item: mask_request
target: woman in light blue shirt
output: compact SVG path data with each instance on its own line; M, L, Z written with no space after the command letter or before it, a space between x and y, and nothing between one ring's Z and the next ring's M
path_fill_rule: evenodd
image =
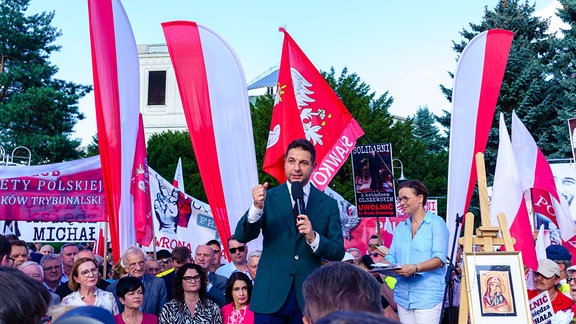
M385 259L391 263L400 265L400 269L395 271L399 276L394 291L394 298L398 306L398 313L401 323L439 323L445 287L445 269L444 265L447 257L448 243L448 231L445 221L440 217L424 210L429 193L425 185L419 180L409 180L401 184L399 188L398 199L405 214L410 216L396 227L390 249Z

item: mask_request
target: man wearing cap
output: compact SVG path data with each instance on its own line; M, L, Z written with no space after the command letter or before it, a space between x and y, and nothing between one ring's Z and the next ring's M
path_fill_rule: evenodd
M388 253L389 249L384 246L379 246L375 244L374 244L370 246L371 258L373 259L374 263L381 263L381 261L385 258Z
M572 257L570 253L567 248L561 245L555 244L551 244L546 249L546 258L552 260L559 265L560 271L560 291L569 297L570 297L570 285L566 282L567 274L566 269L572 265Z
M538 267L537 271L534 275L533 279L536 290L528 290L528 299L531 299L544 292L548 291L554 313L570 308L574 305L574 301L562 293L560 291L557 287L560 280L560 267L554 261L547 259L541 259L538 263Z

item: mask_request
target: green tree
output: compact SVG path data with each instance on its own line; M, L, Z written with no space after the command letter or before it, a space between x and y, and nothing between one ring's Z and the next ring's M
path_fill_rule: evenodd
M99 155L98 137L96 133L94 136L93 134L91 141L88 145L87 148L87 152L86 156L88 157L92 156Z
M377 97L367 84L361 80L357 74L348 72L345 67L338 76L332 67L329 72L323 72L324 77L365 132L366 136L359 139L357 144L369 144L367 137L373 143L391 142L393 149L393 156L403 161L405 174L411 178L417 178L426 182L434 196L444 196L446 191L445 177L446 171L441 169L446 163L441 164L430 158L443 155L446 160L446 153L426 154L426 144L421 140L413 136L413 123L412 119L402 120L397 120L390 114L389 109L393 102L393 98L386 92L382 95ZM260 183L268 180L272 186L278 185L277 181L263 172L261 168L266 146L274 101L272 96L260 96L251 107L251 112ZM330 183L330 187L340 194L349 201L354 202L353 179L351 162L349 158ZM435 172L428 172L429 168ZM395 176L400 176L398 171Z
M554 90L557 95L559 109L558 113L559 119L561 121L576 117L576 33L574 26L576 25L576 1L572 0L560 0L561 6L557 12L557 16L571 28L561 29L562 37L556 38L556 43L557 53L552 62L552 73L557 86ZM572 157L572 151L570 147L570 135L566 123L559 122L553 127L557 134L558 152L550 157L561 158Z
M61 33L50 25L55 13L43 13L26 16L30 0L5 0L0 3L0 144L6 148L26 145L32 152L32 163L50 163L80 158L83 153L77 149L81 143L80 139L72 138L73 128L77 121L85 118L78 110L78 100L91 91L91 87L53 78L58 68L49 62L49 57L52 52L57 51L61 48L53 43Z
M545 155L550 157L559 155L564 149L558 145L560 141L554 127L560 123L565 124L565 120L560 120L558 114L560 101L557 92L550 89L555 89L555 81L550 78L549 65L555 53L554 36L546 34L549 24L548 20L540 18L534 15L535 7L525 2L512 0L499 2L492 11L485 7L484 17L479 24L469 23L470 29L465 29L459 33L464 39L459 42L454 42L453 48L459 57L470 40L480 33L495 28L510 30L515 34L510 51L507 65L487 145L485 156L487 175L490 180L494 172L498 145L498 121L500 112L504 113L508 126L511 114L514 109L535 139ZM441 87L448 100L452 98L451 88Z
M415 137L422 140L426 145L426 152L431 153L438 153L447 149L447 141L442 136L437 125L437 117L429 110L427 106L419 107L413 119L414 127L413 133Z
M177 165L179 156L182 158L182 168L185 188L185 192L189 195L204 202L208 203L200 175L190 138L189 133L182 131L173 131L169 130L161 133L153 134L149 139L147 143L147 153L149 166L168 181L172 182Z

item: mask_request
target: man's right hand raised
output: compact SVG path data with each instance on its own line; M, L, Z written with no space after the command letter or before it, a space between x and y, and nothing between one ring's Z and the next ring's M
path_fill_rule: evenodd
M265 184L260 184L256 186L252 189L252 193L255 207L260 210L264 208L264 204L266 196L266 191L268 187L268 182L263 183Z

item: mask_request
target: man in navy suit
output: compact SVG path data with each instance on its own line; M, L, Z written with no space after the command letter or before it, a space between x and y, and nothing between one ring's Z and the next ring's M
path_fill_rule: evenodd
M145 263L146 255L139 247L131 247L127 249L122 258L122 263L129 275L129 276L141 279L144 286L144 294L143 303L141 307L142 312L158 315L164 305L167 301L167 292L164 280L151 275L145 274ZM123 306L119 301L116 292L116 285L118 281L116 281L108 286L106 290L113 293L116 299L120 312L123 312Z
M338 207L336 201L323 193L310 184L309 180L315 166L315 149L308 140L298 139L289 144L286 152L284 165L287 182L267 191L268 183L258 185L252 189L253 203L237 225L234 237L240 242L247 242L257 237L261 230L264 238L262 256L259 263L258 275L255 281L250 307L255 313L255 323L302 323L302 311L303 306L302 285L307 276L314 270L321 266L321 259L340 261L345 254ZM301 182L304 193L304 213L300 214L295 211L292 196L292 186L293 182Z

